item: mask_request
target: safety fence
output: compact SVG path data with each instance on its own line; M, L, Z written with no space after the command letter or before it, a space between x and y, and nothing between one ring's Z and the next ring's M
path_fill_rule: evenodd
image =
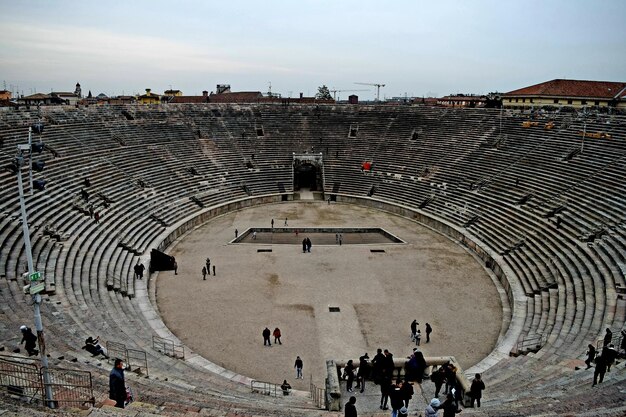
M536 335L527 337L517 342L515 349L512 353L514 355L521 355L526 354L530 352L537 352L546 344L547 340L547 336L543 335Z
M107 353L109 357L109 360L121 359L126 365L126 369L132 370L132 371L144 374L148 377L149 373L146 351L128 348L122 343L107 341Z
M279 385L274 383L262 381L252 380L251 383L251 391L260 393L264 395L268 395L277 396L277 393L282 390Z
M184 359L185 355L184 346L175 343L171 340L163 338L157 336L153 336L152 340L154 349L166 355L179 359Z
M326 398L326 389L317 387L312 381L312 377L311 376L310 385L310 392L312 400L316 407L320 409L328 409Z
M90 372L52 367L45 369L40 367L33 361L19 357L5 356L0 356L0 390L8 395L30 403L51 403L55 408L73 406L95 405L95 398L93 394L93 380ZM51 398L45 398L45 391L51 393ZM44 373L47 373L47 378L44 378Z

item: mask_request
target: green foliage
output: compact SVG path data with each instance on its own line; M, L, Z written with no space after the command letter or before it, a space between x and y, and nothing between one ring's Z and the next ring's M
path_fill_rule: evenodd
M325 100L332 100L332 96L329 89L326 85L321 85L323 86L318 87L318 91L316 95L315 96L316 99Z

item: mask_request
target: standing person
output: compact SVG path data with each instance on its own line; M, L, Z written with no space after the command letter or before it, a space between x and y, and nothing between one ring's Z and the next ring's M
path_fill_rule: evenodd
M206 263L206 267L209 274L210 273L211 267L211 263L210 258L207 257L205 263Z
M398 380L396 383L391 386L390 393L390 401L392 410L391 417L397 417L399 411L404 405L404 401L402 397L401 387L401 381Z
M586 358L585 362L587 366L586 370L587 369L591 368L591 364L595 358L596 354L596 350L594 346L591 344L589 344L588 347L587 356L587 360Z
M281 332L279 328L277 327L276 327L273 332L274 342L282 345L282 343L280 339L281 337Z
M394 360L393 358L393 354L386 349L384 350L385 358L385 363L384 372L387 377L391 380L393 379L393 375L395 368Z
M238 236L238 230L236 227L235 232L235 238L239 237Z
M418 329L415 338L415 342L417 346L420 346L421 342L421 330Z
M340 243L339 242L339 235L337 232L335 235L336 240L336 244Z
M295 361L294 366L294 367L296 370L296 379L303 379L303 375L302 371L303 367L303 362L302 360L298 355Z
M476 400L477 407L480 408L480 401L482 396L482 392L485 388L485 385L481 378L481 376L479 373L475 373L475 378L472 382L470 389L470 393L471 399L470 407L474 408L474 403Z
M605 346L602 351L602 357L604 358L607 368L607 372L610 372L611 367L617 357L617 352L613 344L608 345L610 346Z
M213 276L216 276L216 267L214 263L212 267L213 271Z
M456 369L449 361L445 366L445 376L446 374L445 383L445 390L444 394L449 394L454 387L456 383Z
M365 381L369 376L370 370L369 357L366 352L364 355L359 358L359 367L357 373L357 388L360 388L360 393L363 393L365 388Z
M622 338L620 346L620 350L625 352L622 354L626 355L626 330L622 330L621 333Z
M177 260L174 260L173 265L173 267L175 275L177 275L178 265L176 261Z
M306 253L307 247L307 242L305 237L302 242L302 245L303 253Z
M381 396L380 405L380 409L384 410L388 410L388 404L389 396L391 388L391 379L384 375L380 377L380 388Z
M606 364L605 359L602 355L598 355L595 362L596 364L594 372L593 384L591 385L593 386L597 385L598 381L598 375L599 377L599 383L602 383L603 381L604 376L606 372Z
M346 383L347 392L353 392L352 387L355 378L353 361L349 360L347 363L346 368L345 366L344 374L347 379L347 385Z
M99 224L100 216L99 212L94 212L94 217L95 223Z
M612 339L612 331L608 328L606 328L606 332L603 341L603 346L607 346L611 343Z
M310 254L311 251L311 248L312 244L310 239L307 236L306 241L306 246L307 250Z
M340 247L342 245L343 237L341 233L339 235L339 243Z
M22 339L20 344L25 343L25 348L29 355L29 356L33 356L39 353L36 348L37 336L34 335L31 329L24 325L19 328L22 334Z
M411 340L414 341L417 333L417 326L420 324L417 322L418 321L414 319L411 323L410 327L411 329Z
M142 279L143 277L143 272L145 269L145 267L138 260L135 266L134 265L135 278L138 279Z
M404 405L408 410L410 400L411 400L414 393L414 389L412 384L406 379L405 379L402 384L400 388L401 393L403 401L404 401Z
M253 235L252 236L253 240L256 240L257 236L257 232L255 231L253 231Z
M385 358L381 348L377 348L377 353L374 357L371 362L371 375L374 382L376 384L380 383L381 377L382 377Z
M271 219L271 227L273 230L274 226L274 219Z
M109 384L109 399L116 401L115 407L124 408L124 404L127 397L125 382L123 362L121 359L115 359L114 366L110 373Z
M435 392L434 397L438 397L442 386L446 378L446 373L445 368L444 366L440 366L437 371L432 373L431 376L431 380L435 385Z
M426 323L426 343L430 342L430 335L432 332L432 328L430 324L428 323Z
M288 220L289 219L285 218L284 225L286 228L288 225Z
M266 327L263 331L262 334L264 342L264 346L266 345L271 346L270 336L271 332L270 332L269 328Z
M457 405L453 394L452 393L448 393L446 399L442 405L441 403L441 407L444 410L443 417L454 417L456 413L460 413L462 411L458 409L457 410Z
M203 266L202 270L203 280L206 280L207 270L206 266Z
M356 397L352 396L351 396L349 400L345 405L344 410L344 416L347 417L357 417L357 411L355 405L356 401Z

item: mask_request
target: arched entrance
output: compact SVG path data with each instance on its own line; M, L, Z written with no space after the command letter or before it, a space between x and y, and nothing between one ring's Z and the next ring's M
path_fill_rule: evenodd
M304 163L294 168L294 190L306 189L310 189L312 191L317 191L317 174L318 170L313 164L309 163Z

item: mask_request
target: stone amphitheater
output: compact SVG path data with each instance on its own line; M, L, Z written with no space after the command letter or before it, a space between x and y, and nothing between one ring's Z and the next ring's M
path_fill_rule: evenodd
M329 412L305 387L289 396L266 395L266 387L255 389L251 378L211 362L185 347L164 323L157 305L156 276L137 281L130 272L138 260L147 265L153 248L169 253L190 232L222 216L247 209L286 204L328 204L362 208L396 216L432 230L471 255L492 279L502 295L502 329L492 350L463 371L469 379L479 371L488 385L481 409L464 408L462 415L511 416L587 415L626 416L626 372L623 361L613 367L602 384L592 387L593 372L583 365L587 344L600 345L606 328L612 329L617 345L626 319L626 201L626 117L608 114L531 113L493 110L387 106L205 105L54 107L0 111L0 154L3 169L15 158L17 145L27 142L28 127L43 121L45 150L37 158L45 161L45 190L26 197L35 268L47 279L42 311L50 367L89 374L96 404L62 403L54 410L42 407L39 392L28 397L2 369L18 364L35 369L38 364L19 350L19 325L32 323L33 311L30 296L23 294L22 275L27 269L15 174L11 169L0 170L0 294L2 298L0 316L0 415L181 416L339 416L342 412ZM134 366L126 376L138 399L123 411L105 405L110 365L80 350L86 335L97 335L113 348L125 350ZM374 397L357 400L358 415L383 416ZM417 416L434 390L427 380L409 411ZM103 217L95 223L82 196L86 190L90 203ZM363 162L374 162L371 170L362 170ZM464 303L462 291L453 302ZM583 138L582 131L598 135ZM313 383L323 388L322 378Z

